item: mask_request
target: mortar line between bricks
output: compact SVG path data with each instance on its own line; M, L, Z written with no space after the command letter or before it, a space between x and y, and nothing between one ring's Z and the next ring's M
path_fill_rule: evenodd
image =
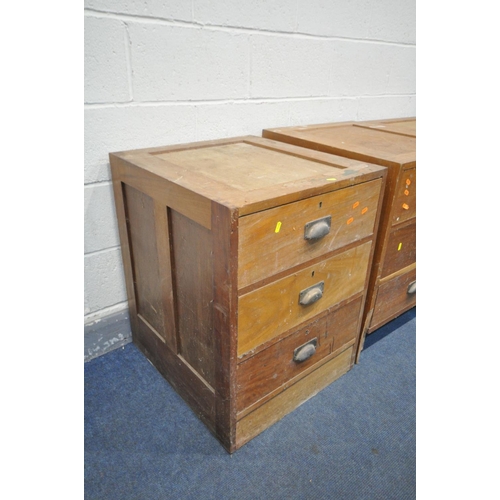
M94 17L109 18L124 21L134 21L138 23L149 24L157 24L176 27L182 27L190 29L204 29L214 31L218 31L251 34L260 34L266 36L273 36L288 37L302 39L312 39L330 41L344 41L360 43L376 44L380 44L403 47L411 47L416 48L416 44L412 43L398 42L376 39L311 34L309 33L261 29L246 27L216 25L194 21L190 21L171 19L167 19L158 17L109 12L86 8L83 13Z
M131 41L129 31L129 27L126 22L124 23L125 29L125 52L127 71L127 76L129 93L130 101L133 101L132 67L131 48Z
M249 98L227 99L201 100L155 101L112 102L102 103L84 103L84 107L87 109L109 108L114 107L118 108L133 107L168 106L211 105L242 104L255 104L274 103L297 102L321 100L344 100L361 99L386 98L415 97L415 93L409 94L385 94L358 96L357 95L349 96L334 96L293 97L273 98L261 98L255 97Z
M84 184L84 189L86 188L90 188L104 186L112 185L112 180L104 180L100 181L96 181L88 182Z
M97 255L116 250L121 248L120 245L115 245L117 246L107 247L108 248L93 251L87 252L84 253L84 257L89 257Z

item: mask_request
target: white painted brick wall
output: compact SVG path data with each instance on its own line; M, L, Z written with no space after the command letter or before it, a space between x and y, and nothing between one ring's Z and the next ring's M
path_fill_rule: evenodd
M161 101L206 100L248 97L249 87L249 44L248 35L232 32L208 30L197 27L166 26L161 24L149 24L131 23L130 28L132 72L132 81L134 98L139 101Z
M126 308L126 295L110 178L108 152L221 138L247 134L260 135L263 128L326 122L412 116L416 114L415 35L415 0L260 0L246 1L222 0L85 0L85 161L84 170L85 192L85 322L93 321Z

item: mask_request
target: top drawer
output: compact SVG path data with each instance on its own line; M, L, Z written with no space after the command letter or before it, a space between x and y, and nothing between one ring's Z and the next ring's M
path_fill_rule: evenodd
M412 218L416 217L416 168L413 168L401 171L394 199L394 205L392 221L393 224L398 224Z
M373 231L382 181L379 179L367 182L239 218L239 244L238 287L242 288L324 254L371 235Z

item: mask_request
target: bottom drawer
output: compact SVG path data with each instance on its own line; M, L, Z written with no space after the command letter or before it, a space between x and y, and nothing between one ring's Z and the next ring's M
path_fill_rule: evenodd
M361 305L361 297L315 320L278 342L239 364L237 368L237 409L239 413L268 395L268 399L286 388L286 383L295 378L312 370L314 366L327 356L339 351L344 347L355 342L359 331L359 320Z
M240 447L272 425L340 377L351 369L355 347L353 346L343 351L332 359L318 368L308 375L258 408L254 411L238 421L236 425L236 448Z
M416 266L409 271L393 278L379 285L373 314L368 331L370 333L416 305Z

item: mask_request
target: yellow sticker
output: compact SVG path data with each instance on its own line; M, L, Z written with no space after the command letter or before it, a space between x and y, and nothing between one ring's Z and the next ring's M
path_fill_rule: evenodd
M364 207L361 212L363 214L364 214L368 211L368 207Z
M281 225L282 225L281 221L278 221L276 225L275 232L275 233L279 233L280 229L281 229Z
M402 247L402 243L399 243L398 247L398 251L400 251Z
M358 201L354 203L352 208L354 209L358 207L360 204L360 202Z
M350 224L354 221L354 218L352 217L348 219L347 222L348 226Z
M328 178L325 180L330 181L335 181L338 179L334 178Z

